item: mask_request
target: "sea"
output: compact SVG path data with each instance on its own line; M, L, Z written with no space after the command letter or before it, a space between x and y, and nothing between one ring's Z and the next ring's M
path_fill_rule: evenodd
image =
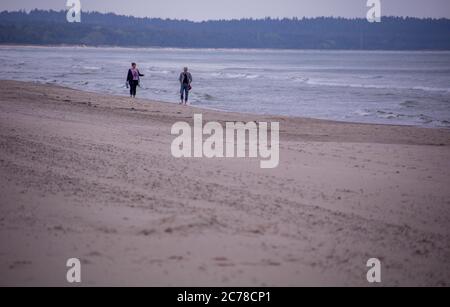
M178 104L180 88L178 78L184 66L188 67L194 79L190 98L192 105L217 110L262 114L296 116L352 122L423 126L450 128L450 52L412 51L348 51L204 49L136 48L64 47L0 46L0 80L19 80L61 85L86 91L128 96L128 91L125 85L126 75L131 62L136 62L141 73L145 74L138 89L138 97Z

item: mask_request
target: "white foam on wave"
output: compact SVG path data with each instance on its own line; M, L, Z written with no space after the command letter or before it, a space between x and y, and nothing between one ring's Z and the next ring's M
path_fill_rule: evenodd
M450 92L450 88L437 88L421 86L416 86L411 89L418 90L434 92Z
M92 70L94 71L103 69L101 67L93 66L83 66L82 69L87 70Z
M357 110L353 112L354 115L361 116L370 116L371 114L372 113L366 110Z
M230 73L217 72L213 73L207 74L211 77L223 79L256 79L260 77L261 76L257 74L237 73Z
M365 84L351 83L341 83L332 81L320 80L314 80L310 79L306 81L306 83L313 86L317 86L340 87L352 88L375 89L399 90L418 90L428 92L450 92L450 88L437 88L421 86L416 86L408 87L404 86L386 85Z

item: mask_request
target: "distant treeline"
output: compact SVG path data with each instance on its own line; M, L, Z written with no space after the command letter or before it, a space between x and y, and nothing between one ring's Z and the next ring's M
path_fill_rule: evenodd
M224 20L201 22L148 18L139 18L92 12L82 12L81 23L67 23L65 12L34 10L28 13L22 12L0 12L0 44L73 45L108 46L118 46L204 48L272 48L295 49L355 49L378 50L450 50L450 19L428 19L389 17L383 17L381 23L370 23L364 19L350 19L326 17L295 19L260 19Z

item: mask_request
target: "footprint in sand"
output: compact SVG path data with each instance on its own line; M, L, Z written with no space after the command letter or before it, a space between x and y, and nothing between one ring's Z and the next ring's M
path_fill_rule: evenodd
M236 265L232 263L225 257L216 257L212 259L216 262L217 267L218 266L223 267L231 267Z

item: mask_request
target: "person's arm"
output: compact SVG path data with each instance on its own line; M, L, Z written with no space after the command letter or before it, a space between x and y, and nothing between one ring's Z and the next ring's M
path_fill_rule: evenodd
M130 69L129 68L126 81L129 82L133 79L132 73Z
M193 81L192 75L193 74L189 73L189 80L191 84Z
M139 76L145 76L143 73L142 75L138 69L138 72Z

